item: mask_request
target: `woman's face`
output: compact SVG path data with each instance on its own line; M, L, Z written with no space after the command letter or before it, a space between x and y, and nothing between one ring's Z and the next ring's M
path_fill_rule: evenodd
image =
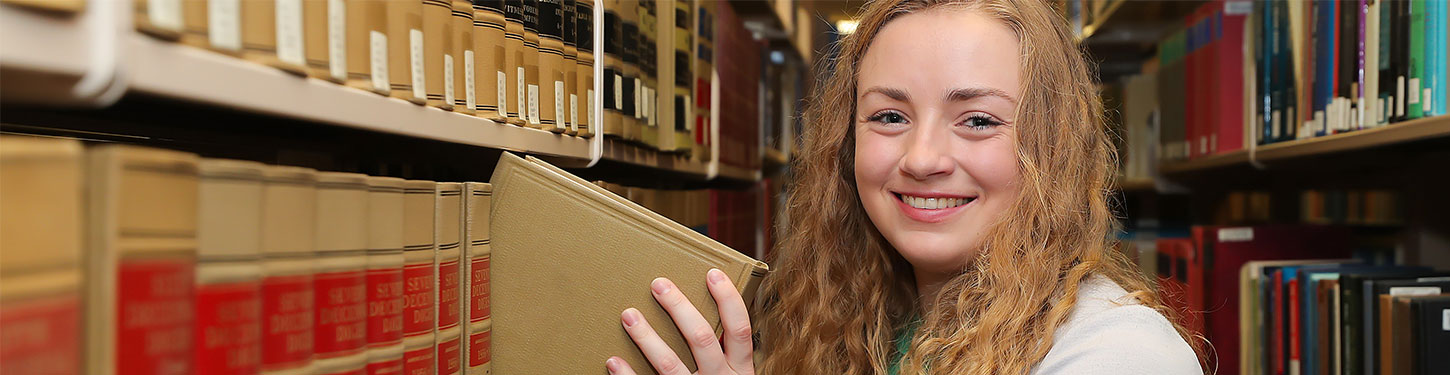
M1018 40L1004 24L968 10L939 9L911 14L890 21L879 33L860 62L856 96L855 131L855 178L862 203L875 226L913 267L919 275L960 272L980 250L990 225L1007 209L1017 194L1015 182L1019 176L1015 142L1015 105L1020 94Z

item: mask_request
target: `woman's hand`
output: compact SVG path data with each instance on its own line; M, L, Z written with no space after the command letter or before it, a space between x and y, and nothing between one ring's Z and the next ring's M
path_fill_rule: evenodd
M720 341L707 321L670 280L659 277L652 282L651 289L655 298L675 322L693 354L698 369L697 374L716 375L754 374L751 333L748 311L743 300L727 276L719 269L712 269L707 274L708 288L716 302L725 337ZM621 319L625 329L658 373L662 375L682 375L688 373L688 369L674 351L662 340L645 320L638 310L629 307L622 314ZM606 362L607 371L615 375L635 375L634 371L627 362L618 357L611 357Z

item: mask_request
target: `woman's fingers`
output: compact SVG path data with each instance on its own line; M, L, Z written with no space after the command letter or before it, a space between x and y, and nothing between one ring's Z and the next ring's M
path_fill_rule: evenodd
M636 373L628 363L621 358L617 357L611 357L605 361L607 369L611 375L635 375Z
M622 322L627 332L660 375L688 375L688 369L670 347L660 338L638 310L630 308L624 311L621 316ZM619 359L614 359L621 363L625 361Z
M717 269L712 269L707 274L707 281L708 287L718 307L722 327L724 354L729 364L736 372L746 374L753 373L753 354L752 331L748 311L743 299L730 280L723 272Z
M657 278L650 285L655 298L675 322L693 354L700 374L725 374L730 368L726 362L724 354L720 346L719 340L711 326L698 311L670 280L663 278Z

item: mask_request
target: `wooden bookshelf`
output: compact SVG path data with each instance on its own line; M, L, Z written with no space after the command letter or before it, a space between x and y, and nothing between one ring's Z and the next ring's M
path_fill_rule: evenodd
M1168 162L1163 162L1159 167L1160 172L1166 174L1174 174L1219 168L1223 167L1247 164L1250 159L1250 155L1248 150L1239 150L1231 152L1182 161Z
M1275 143L1258 147L1255 153L1256 159L1266 162L1334 153L1353 152L1358 150L1438 138L1450 137L1450 115L1422 118L1375 128L1306 139Z

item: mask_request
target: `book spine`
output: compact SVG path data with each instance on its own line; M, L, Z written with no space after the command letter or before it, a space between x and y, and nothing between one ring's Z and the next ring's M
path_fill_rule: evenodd
M368 374L402 374L404 348L402 340L403 324L403 275L404 261L403 246L404 180L392 177L367 177L368 190L367 217L368 224L366 288L368 361L367 370Z
M452 32L452 43L449 47L452 55L452 88L453 96L454 111L472 115L476 113L476 108L478 95L475 76L478 54L475 50L476 44L474 40L474 16L472 4L467 0L452 0L450 9Z
M200 165L198 229L198 261L195 273L195 290L194 363L197 373L218 374L253 374L258 372L260 359L260 323L261 273L260 258L263 191L263 165L259 163L205 158Z
M274 166L264 169L265 182L263 187L261 241L263 278L261 282L261 370L263 374L284 375L311 373L314 341L314 303L312 263L315 259L315 238L317 188L315 171L303 168Z
M540 65L541 61L539 25L540 21L539 9L541 0L523 0L522 4L523 12L523 39L522 62L524 82L520 87L524 89L520 97L523 101L520 106L524 111L524 125L542 129L542 107L540 95L541 76Z
M435 262L438 266L437 303L436 345L438 354L437 373L443 375L463 374L464 329L460 316L466 307L463 303L463 285L460 281L464 274L461 266L462 256L463 204L464 184L454 183L438 183L436 195L432 199L436 224L433 235L438 246Z
M1426 26L1427 15L1426 0L1409 0L1408 57L1407 95L1405 120L1420 118L1424 115L1424 104L1430 101L1426 94L1428 87L1426 77L1426 59L1427 55L1426 42L1427 37Z
M422 29L423 19L423 6L421 2L409 0L385 1L386 43L389 93L391 97L402 99L417 104L426 104L426 75L424 46L426 37Z
M507 56L504 37L505 22L502 0L475 0L473 4L474 54L474 81L476 100L475 108L477 116L485 118L501 124L507 121L505 100Z
M1428 116L1438 116L1450 113L1447 109L1450 104L1447 100L1447 90L1450 90L1450 69L1447 69L1447 51L1450 35L1450 9L1450 5L1442 1L1429 2L1431 10L1427 16L1433 21L1429 31L1434 42L1430 49L1431 57L1431 64L1427 69L1431 87L1431 105L1427 106Z
M346 56L342 45L345 41L344 19L346 10L345 2L338 0L302 0L303 47L308 76L337 83L345 82L346 76Z
M403 289L403 325L404 359L403 374L433 374L437 361L435 350L435 331L436 261L434 201L436 182L410 180L405 182L403 201L404 250Z
M5 332L5 342L0 347L0 374L80 374L82 366L82 294L83 208L84 175L81 144L77 141L0 135L0 234L0 323L0 332Z
M1251 70L1246 70L1245 58L1246 48L1251 48L1252 42L1251 35L1246 35L1245 26L1253 7L1252 1L1225 1L1218 10L1220 39L1219 64L1220 88L1218 93L1220 120L1215 126L1217 130L1210 142L1212 147L1209 152L1220 153L1244 149L1245 125L1252 123L1252 106L1246 107L1245 100L1252 100L1252 85L1242 77L1253 75Z
M527 114L527 107L525 103L525 91L524 34L523 18L524 12L522 0L503 0L505 12L505 52L506 58L504 91L506 95L504 102L509 109L500 109L508 116L507 123L520 126L524 125Z
M595 133L599 122L597 109L603 109L602 104L596 107L596 103L600 103L594 87L594 62L595 56L594 45L595 22L593 0L579 0L574 2L576 8L574 14L576 44L578 53L576 60L576 69L578 77L578 82L576 95L581 106L576 110L577 134L582 137L592 137Z
M343 56L345 64L348 86L372 92L381 95L388 95L390 91L389 82L388 35L386 5L382 2L346 2L341 14L345 36L341 42L345 43ZM330 22L340 15L331 11L334 7L329 7ZM340 41L329 40L330 44ZM329 30L330 34L336 30Z
M468 343L466 354L469 375L489 374L491 358L491 314L489 294L490 280L489 271L491 258L489 228L490 224L489 215L491 205L492 185L477 183L467 184L466 208L464 214L467 220L465 250L468 270L465 274L466 302Z
M454 61L449 47L453 41L452 29L451 4L449 0L421 0L421 27L423 38L424 93L428 105L451 111L453 102L445 89L451 87L451 66Z
M318 174L316 206L316 239L318 255L315 263L314 290L315 323L314 344L316 370L318 374L354 374L363 372L368 361L368 269L369 197L366 175L327 172Z
M563 35L563 0L538 0L537 5L538 16L539 56L538 73L539 77L538 88L538 128L564 134L567 130L566 105L566 85L564 71L565 63ZM572 63L568 66L572 69Z

